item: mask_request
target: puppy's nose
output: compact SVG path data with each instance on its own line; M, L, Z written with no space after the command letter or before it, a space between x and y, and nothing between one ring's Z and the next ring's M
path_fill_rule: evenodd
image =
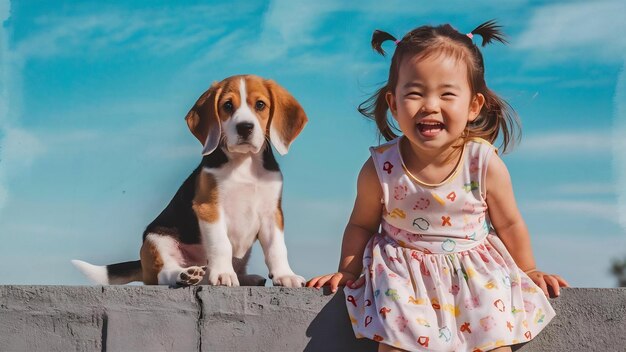
M242 123L238 123L236 126L237 133L242 137L245 138L249 137L254 127L254 123L244 122Z

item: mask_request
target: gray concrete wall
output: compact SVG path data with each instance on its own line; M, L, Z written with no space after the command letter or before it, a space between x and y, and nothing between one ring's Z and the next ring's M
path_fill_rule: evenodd
M203 286L173 289L165 287L139 286L0 286L0 351L308 351L376 351L376 344L370 341L355 339L345 310L343 294L327 295L315 289L290 289L267 287L245 287L231 288ZM626 289L589 289L571 288L562 290L562 296L551 301L558 315L539 336L517 350L523 351L626 351Z

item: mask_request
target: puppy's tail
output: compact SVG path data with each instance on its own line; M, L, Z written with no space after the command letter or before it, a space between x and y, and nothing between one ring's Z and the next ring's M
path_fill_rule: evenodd
M141 263L140 261L132 261L107 265L105 266L96 266L80 260L71 260L72 264L88 278L93 284L108 285L119 285L128 283L134 281L143 281Z

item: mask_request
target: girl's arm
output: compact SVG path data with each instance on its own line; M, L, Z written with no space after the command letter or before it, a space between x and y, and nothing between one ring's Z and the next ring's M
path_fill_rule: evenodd
M362 261L365 247L371 236L379 230L382 213L382 206L381 201L383 194L371 156L363 166L359 174L357 184L357 195L352 214L344 232L341 255L338 272L313 278L307 283L307 287L319 288L329 283L332 292L336 291L338 286L352 283L359 277L362 269Z
M555 295L559 297L559 286L569 287L566 281L557 275L547 274L537 270L532 251L528 230L516 204L509 172L500 157L496 154L491 157L486 177L486 200L491 221L499 237L509 251L515 262L543 291L548 297L548 286L552 287Z

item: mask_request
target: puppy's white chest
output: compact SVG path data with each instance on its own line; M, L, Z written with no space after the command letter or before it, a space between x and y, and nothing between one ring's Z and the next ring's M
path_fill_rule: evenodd
M210 172L216 179L218 187L218 197L223 216L222 220L233 248L233 256L242 257L255 241L262 226L275 219L282 187L282 177L280 173L266 170L252 159L247 159L220 169L204 169L203 172Z

